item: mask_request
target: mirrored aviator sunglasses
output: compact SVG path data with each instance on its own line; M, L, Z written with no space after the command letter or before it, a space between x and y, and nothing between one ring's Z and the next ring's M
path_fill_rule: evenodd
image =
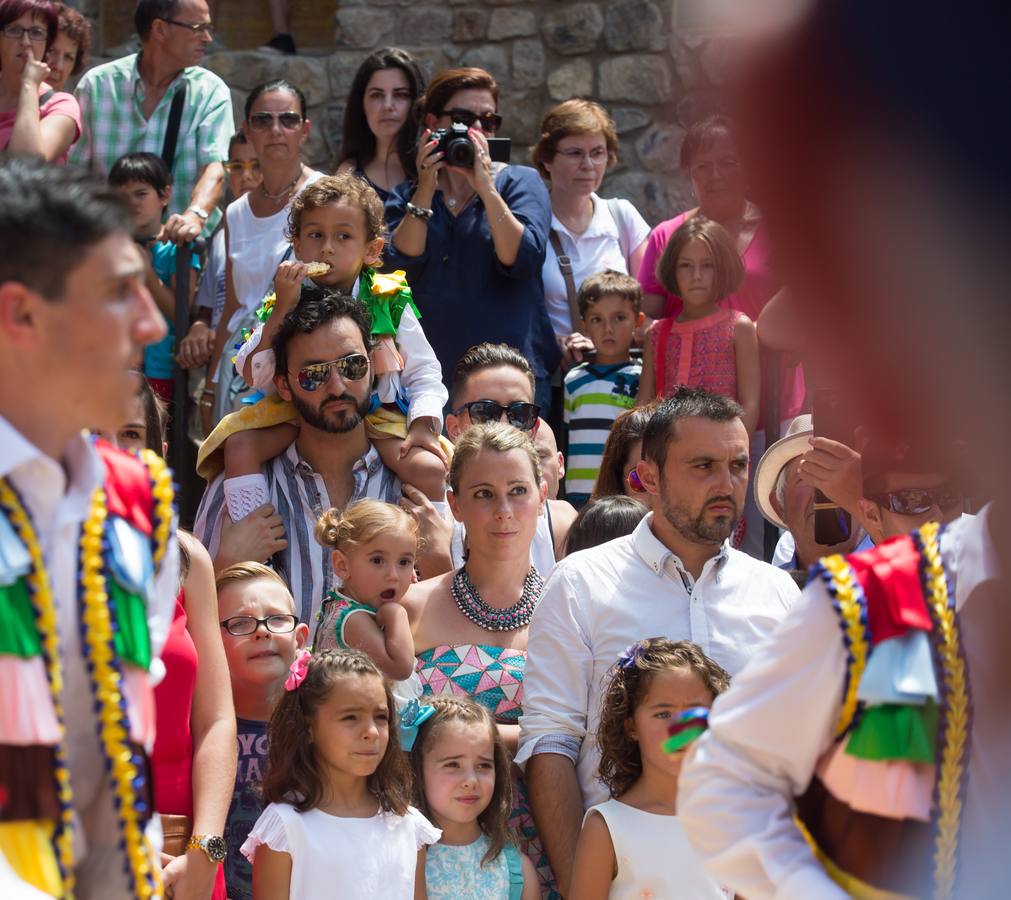
M277 114L268 112L258 112L250 115L248 120L250 128L255 131L267 131L271 129L275 120L279 123L282 129L289 131L297 130L302 124L302 116L294 112L285 112Z
M298 383L302 389L308 392L314 392L327 383L331 376L331 371L335 368L344 381L357 381L365 377L369 369L369 361L367 355L354 353L330 362L314 364L303 367L297 374Z
M880 505L899 515L910 516L922 515L934 507L946 514L963 501L962 493L954 488L948 486L934 489L920 489L912 488L883 493L873 498Z
M465 405L455 412L457 416L465 409L469 412L472 424L483 424L500 421L504 413L508 424L522 431L528 431L532 430L538 419L540 408L537 404L519 401L511 403L507 406L491 400L477 400Z

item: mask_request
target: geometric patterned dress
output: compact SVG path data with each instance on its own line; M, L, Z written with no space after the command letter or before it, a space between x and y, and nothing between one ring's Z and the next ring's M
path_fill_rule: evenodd
M489 709L500 724L517 724L522 713L523 681L526 659L525 651L486 645L459 644L437 646L417 654L416 672L421 679L423 694L468 696ZM554 886L554 880L547 857L539 839L529 805L525 780L514 770L514 807L509 823L522 851L534 862L540 878L543 898L561 898Z

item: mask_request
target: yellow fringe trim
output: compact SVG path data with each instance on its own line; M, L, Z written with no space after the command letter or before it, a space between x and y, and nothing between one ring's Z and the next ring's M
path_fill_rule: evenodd
M822 564L831 575L834 598L843 620L848 641L849 660L846 692L836 727L836 737L843 735L852 723L857 711L859 685L866 665L869 652L865 624L862 620L863 609L858 599L856 575L840 554L821 559Z

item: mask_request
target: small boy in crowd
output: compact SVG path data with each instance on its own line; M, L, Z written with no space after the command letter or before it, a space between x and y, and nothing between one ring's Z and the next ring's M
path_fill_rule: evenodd
M252 866L239 851L263 809L259 788L267 758L267 724L297 651L307 645L308 625L298 623L293 597L285 583L274 571L259 563L248 562L231 565L217 575L218 609L226 658L228 663L237 722L238 761L235 784L224 832L228 853L224 864L227 893L230 900L252 900Z
M172 197L172 179L170 171L160 156L146 152L125 154L115 162L109 173L108 182L127 200L134 239L148 251L144 256L147 270L146 285L168 325L168 333L163 340L144 349L143 372L157 395L167 402L172 401L175 297L176 244L155 239L161 230L164 212ZM192 301L200 258L193 253L189 297Z
M578 307L583 320L583 331L592 341L596 351L592 359L573 367L564 378L564 420L568 427L568 438L565 481L566 499L578 509L588 500L596 480L605 444L612 424L619 414L635 405L642 368L641 361L631 359L630 353L635 329L644 318L641 312L642 292L636 279L614 270L605 270L584 280L578 292Z

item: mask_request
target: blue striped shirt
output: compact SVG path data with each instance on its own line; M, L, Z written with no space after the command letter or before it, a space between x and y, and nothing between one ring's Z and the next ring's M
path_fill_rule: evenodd
M583 504L589 497L596 481L605 444L614 421L620 414L634 406L639 387L642 366L640 361L630 361L609 365L583 363L571 369L564 379L564 419L568 426L568 450L565 481L567 499L575 505Z

